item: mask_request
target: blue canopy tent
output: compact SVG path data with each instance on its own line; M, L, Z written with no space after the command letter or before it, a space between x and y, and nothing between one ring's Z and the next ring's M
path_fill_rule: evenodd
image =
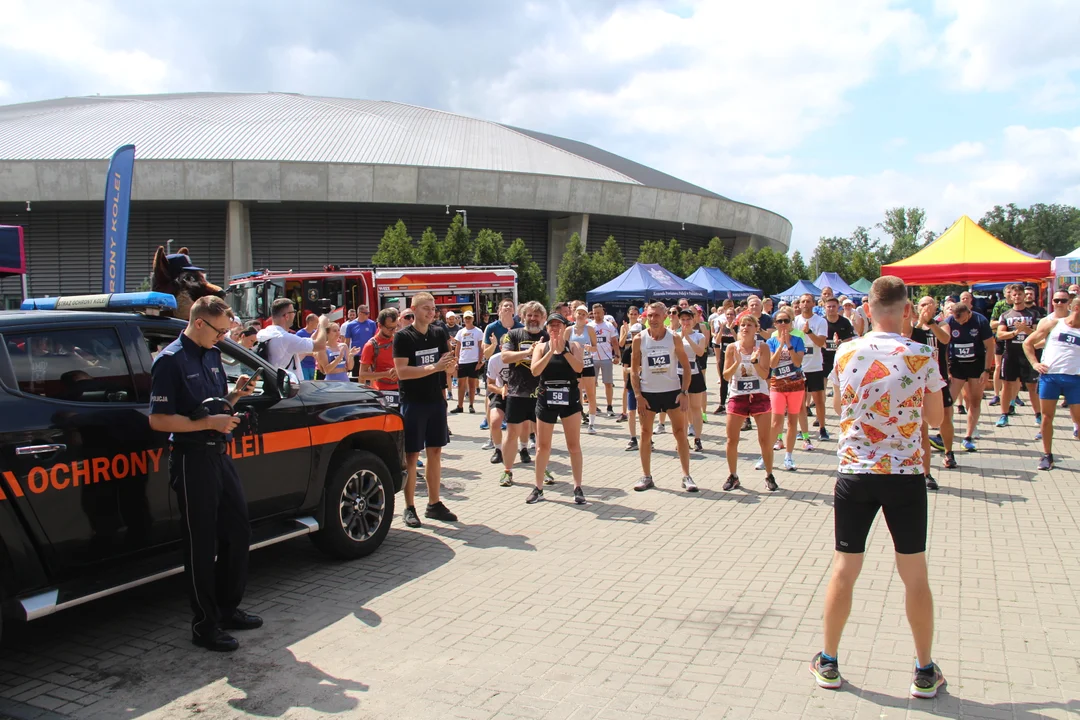
M725 299L731 299L736 301L745 299L752 294L761 296L761 290L743 284L732 278L719 269L710 267L699 267L695 272L685 279L689 282L697 285L707 290L709 299L713 301L721 301Z
M789 302L800 297L804 294L808 293L817 298L821 297L821 292L818 287L806 280L799 280L793 286L782 292L771 296L776 301L785 300Z
M625 303L658 300L669 302L683 298L705 301L709 294L704 288L681 278L657 264L634 263L630 268L614 279L586 293L586 302L590 305L595 302L608 303Z
M842 277L833 272L822 272L814 282L814 285L820 288L830 287L833 291L834 295L838 297L842 295L848 296L854 300L866 297L866 293L857 290L844 281Z

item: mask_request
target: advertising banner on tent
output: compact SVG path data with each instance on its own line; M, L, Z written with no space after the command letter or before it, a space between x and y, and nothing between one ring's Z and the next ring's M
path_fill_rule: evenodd
M112 158L107 176L105 196L105 219L103 259L103 293L125 292L126 250L131 188L135 151L135 145L125 145L116 150Z
M0 277L25 274L25 257L23 227L18 226L0 226Z

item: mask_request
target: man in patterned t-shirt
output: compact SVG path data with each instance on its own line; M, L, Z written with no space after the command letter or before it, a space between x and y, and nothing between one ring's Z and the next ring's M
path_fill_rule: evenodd
M893 541L898 572L905 585L907 614L914 639L917 663L910 691L914 697L932 698L945 680L930 655L933 632L933 604L925 562L927 503L922 464L921 428L924 421L935 427L943 421L943 380L931 348L901 336L901 328L910 323L911 308L904 283L894 276L878 277L869 291L869 309L874 331L847 344L837 353L831 380L842 390L838 448L839 464L833 507L836 544L824 615L824 649L813 658L810 668L819 686L836 690L842 683L837 660L839 641L851 608L853 588L862 566L866 539L879 508L883 510Z

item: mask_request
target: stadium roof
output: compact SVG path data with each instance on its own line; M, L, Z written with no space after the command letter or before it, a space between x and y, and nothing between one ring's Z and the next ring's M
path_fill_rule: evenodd
M0 107L0 161L106 160L119 145L134 143L140 160L238 160L339 163L457 168L561 176L635 184L716 198L721 196L671 176L584 143L445 112L393 102L317 97L286 93L193 93L163 95L66 98Z

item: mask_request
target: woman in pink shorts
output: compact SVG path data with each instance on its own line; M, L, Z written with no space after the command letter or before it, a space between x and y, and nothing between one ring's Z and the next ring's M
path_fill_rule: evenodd
M791 309L781 308L772 319L777 333L767 341L771 356L770 387L771 407L773 415L773 435L778 436L783 430L785 412L787 416L786 450L783 466L785 470L794 471L793 449L797 435L797 424L805 392L805 380L801 367L805 346L801 337L791 335L793 318Z
M728 383L726 454L730 475L722 488L727 492L741 485L736 471L738 447L744 421L751 417L756 419L759 443L762 454L763 466L767 473L766 484L771 492L778 488L773 473L773 452L771 442L772 421L768 381L771 353L767 345L758 338L759 322L753 315L746 315L738 323L738 331L734 342L730 343L724 352L722 368L723 380Z

